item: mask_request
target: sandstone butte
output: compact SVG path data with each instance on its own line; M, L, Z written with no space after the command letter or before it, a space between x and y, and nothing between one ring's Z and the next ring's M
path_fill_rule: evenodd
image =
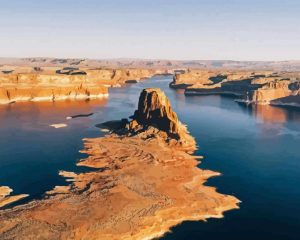
M173 81L170 83L170 87L176 89L180 88L185 89L185 95L199 95L214 94L233 95L238 98L237 100L241 102L260 104L285 105L300 107L300 72L287 72L259 71L236 71L204 70L189 70L175 74Z
M108 94L108 87L119 86L129 80L134 81L132 80L138 81L149 77L160 72L155 70L143 69L80 69L67 67L62 69L56 68L40 68L36 71L31 67L17 67L11 72L7 73L1 72L0 77L0 104L5 104L23 101L54 101L70 99L86 99L106 97Z
M189 133L186 127L179 121L175 112L173 112L168 99L160 89L146 89L141 92L137 111L134 113L132 121L123 120L105 137L89 139L84 139L84 148L82 152L88 154L87 158L79 161L77 165L90 167L92 171L84 173L77 173L61 171L59 174L67 178L69 185L65 186L56 186L53 190L48 192L45 199L33 201L24 205L0 211L0 239L99 239L104 240L123 239L152 239L163 235L173 226L187 220L196 221L223 217L223 212L229 210L238 208L239 200L232 196L218 193L215 188L204 185L208 178L220 175L218 173L198 168L198 157L191 155L196 148L195 140Z

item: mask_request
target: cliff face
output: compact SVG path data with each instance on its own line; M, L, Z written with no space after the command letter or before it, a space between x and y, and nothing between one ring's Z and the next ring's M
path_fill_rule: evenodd
M159 89L152 88L148 88L143 90L140 95L139 99L138 108L135 112L133 116L133 120L129 124L129 130L135 132L142 132L150 128L154 128L167 135L168 141L172 139L183 145L190 145L195 146L195 141L189 134L186 127L179 121L176 113L172 109L169 101L165 94Z
M169 86L173 88L185 88L185 95L196 95L219 94L233 95L238 97L238 101L250 103L263 104L270 104L300 106L300 98L299 94L300 78L299 72L283 72L261 71L257 72L249 71L222 71L224 72L216 71L198 71L195 70L184 73L176 74L173 81Z
M259 103L264 104L264 103L267 104L272 100L279 98L285 97L290 95L292 93L291 92L288 88L289 82L287 81L283 81L279 82L274 82L268 83L264 86L262 88L258 89L251 94L250 99L251 102Z
M15 102L28 101L54 101L70 99L74 100L79 99L86 99L106 97L108 94L108 88L103 86L99 86L77 85L74 84L74 86L44 86L6 87L0 87L0 104L6 104Z
M205 70L191 70L183 73L178 73L174 75L173 81L170 85L171 88L185 88L189 86L191 86L196 83L201 84L213 84L213 80L212 82L209 78L213 76L214 74L215 73Z
M138 81L143 79L148 78L155 74L158 71L146 69L102 69L96 70L98 69L94 70L87 70L87 78L94 81L98 81L103 84L110 85L123 84L128 80L136 80Z
M115 69L117 70L107 69L92 70L94 69L77 70L61 69L63 70L49 69L43 71L42 69L35 73L31 72L23 73L18 73L0 74L0 104L4 104L21 101L37 101L48 100L52 101L68 99L83 99L104 97L108 95L108 87L124 84L128 80L140 80L149 77L155 73L155 71L139 69Z
M250 102L252 102L260 104L269 104L273 102L276 103L276 101L280 102L282 100L280 99L285 99L285 98L299 95L299 87L300 83L298 82L291 83L291 81L287 80L283 80L279 81L269 82L261 88L258 89L254 91L250 94Z

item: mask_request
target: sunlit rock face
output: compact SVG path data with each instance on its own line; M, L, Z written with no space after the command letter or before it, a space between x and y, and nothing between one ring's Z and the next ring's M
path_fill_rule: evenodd
M107 97L109 87L120 86L127 81L137 81L145 79L155 74L155 71L142 69L83 69L71 68L41 68L37 71L29 68L26 73L24 69L16 68L16 71L5 73L0 73L0 104L5 104L24 101L55 101L69 99L73 100L98 98ZM22 73L17 72L22 70Z
M291 82L287 80L282 80L284 81L278 81L270 82L265 85L261 88L258 89L251 94L251 102L262 104L268 104L273 100L284 98L289 96L295 94L288 86L292 83Z
M178 118L176 113L173 111L169 100L161 89L155 88L149 88L143 90L140 95L139 99L138 108L135 112L133 116L133 120L129 124L129 130L136 132L143 131L147 129L152 128L156 129L165 134L169 139L179 142L184 145L195 145L195 142L188 132L186 126L181 123Z

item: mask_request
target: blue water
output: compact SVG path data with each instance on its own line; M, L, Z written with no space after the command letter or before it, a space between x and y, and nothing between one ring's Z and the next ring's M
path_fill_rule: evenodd
M82 147L82 138L99 136L103 135L95 125L104 121L119 119L130 116L136 107L140 90L146 87L160 87L166 92L181 121L187 124L190 131L196 138L199 148L198 153L205 157L199 167L221 172L222 176L210 179L207 184L217 187L219 192L234 195L242 201L239 210L230 211L225 213L225 218L219 219L210 219L206 222L186 222L174 228L163 239L181 240L216 239L300 239L300 159L299 155L300 137L300 112L294 109L286 109L268 106L246 107L235 102L230 98L218 96L201 96L185 97L181 92L167 88L172 77L157 77L150 80L123 88L110 89L110 99L104 100L46 103L19 103L7 106L0 106L0 185L7 185L14 189L14 193L27 193L31 196L23 202L42 197L45 191L52 189L56 185L66 184L63 178L58 175L58 170L63 170L79 172L86 169L76 167L74 163L85 156L78 152ZM89 113L94 112L92 117L66 120L65 116ZM68 123L67 128L54 129L48 126L54 123Z

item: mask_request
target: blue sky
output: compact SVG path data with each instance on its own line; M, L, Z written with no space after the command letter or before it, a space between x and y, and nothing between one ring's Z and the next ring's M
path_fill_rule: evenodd
M43 0L0 0L0 57L29 57L36 56L59 57L110 58L194 59L268 60L291 60L300 59L300 0L164 0Z

